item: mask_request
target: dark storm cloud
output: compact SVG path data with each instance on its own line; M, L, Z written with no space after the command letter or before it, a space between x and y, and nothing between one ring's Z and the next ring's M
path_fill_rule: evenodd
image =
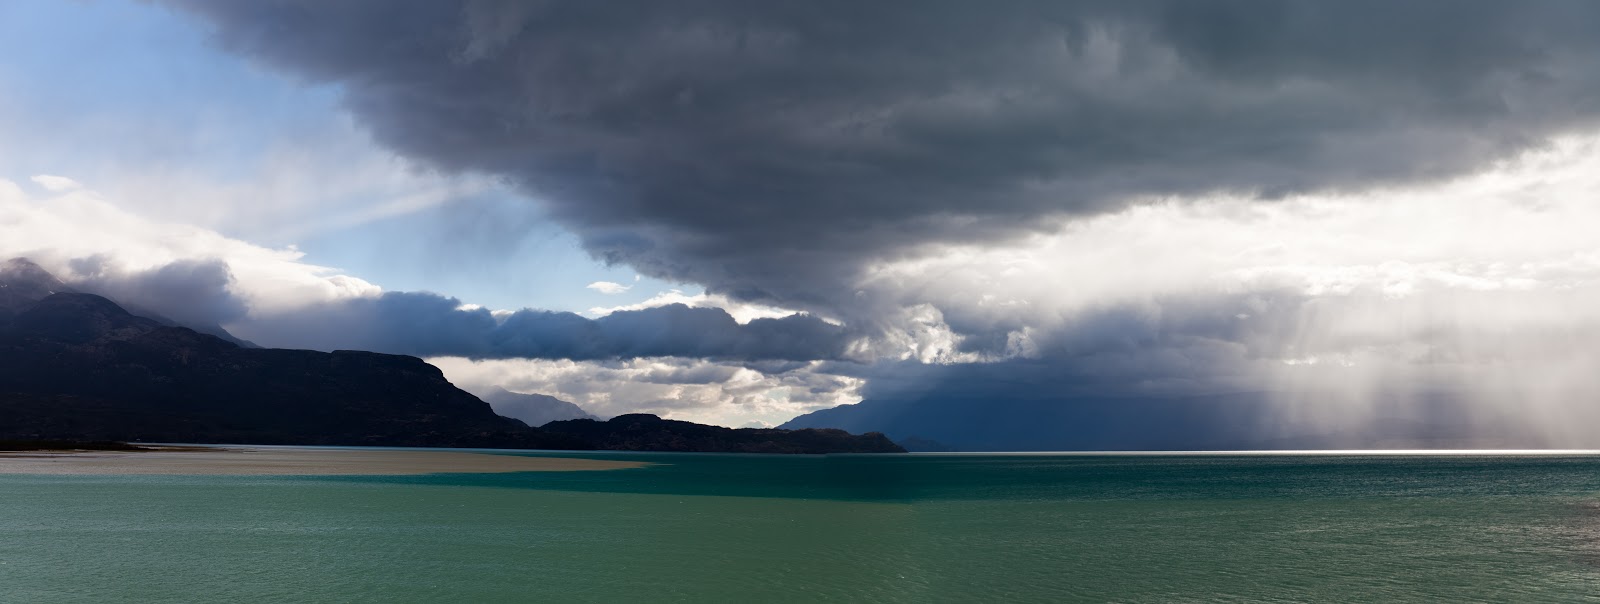
M639 378L639 381L657 384L692 384L699 385L724 383L734 377L739 368L725 365L707 364L699 364L686 367L673 367L653 369Z
M742 325L721 309L689 307L677 304L634 311L623 311L592 320L569 312L523 310L499 319L484 309L462 309L460 300L427 293L390 292L375 298L344 300L298 309L289 314L254 318L239 325L237 332L264 345L289 348L354 349L421 356L459 356L475 358L527 358L593 360L667 356L758 361L828 359L842 358L851 335L845 329L803 314L776 319L757 319Z
M1110 211L1142 196L1231 192L1271 197L1307 191L1352 190L1459 174L1572 129L1594 126L1600 107L1600 4L1589 2L1362 1L1172 2L745 2L509 2L248 0L175 2L210 20L223 47L313 80L339 83L348 105L382 143L439 169L504 175L541 200L601 259L631 264L649 275L704 283L714 291L851 314L848 284L864 263L929 243L995 240L1048 225L1042 218Z

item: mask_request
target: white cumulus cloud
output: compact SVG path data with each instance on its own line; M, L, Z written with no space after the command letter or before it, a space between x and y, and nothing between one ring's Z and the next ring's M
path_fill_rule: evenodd
M601 417L637 412L653 413L667 418L730 426L776 425L802 413L859 401L858 389L865 383L861 378L827 373L825 363L805 363L765 368L695 359L645 358L606 362L584 362L528 359L474 360L457 357L434 357L427 361L441 368L452 382L472 391L497 386L521 392L537 392L573 402Z
M615 295L624 293L630 290L632 286L626 286L618 283L606 281L595 281L585 287L607 295Z
M229 291L247 304L252 313L286 312L310 304L351 297L377 295L382 290L370 282L302 261L304 254L294 247L268 248L222 235L214 231L188 225L159 222L130 213L89 188L62 185L76 182L63 177L34 177L35 182L49 182L50 195L41 198L29 195L13 182L0 179L0 257L28 256L65 280L110 279L155 270L178 261L225 262L234 279Z
M63 192L81 188L81 184L72 179L60 176L44 174L32 176L31 180L48 191L53 192Z

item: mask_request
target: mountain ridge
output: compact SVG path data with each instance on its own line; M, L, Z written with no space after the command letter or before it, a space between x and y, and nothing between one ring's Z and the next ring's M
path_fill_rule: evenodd
M31 262L15 259L0 266L0 439L310 445L398 446L587 450L605 446L569 432L542 430L496 414L488 403L450 383L441 370L417 357L345 350L328 352L244 347L219 337L134 314L106 297L73 291ZM882 451L880 437L847 435L818 441L813 433L776 432L766 435L768 452L812 451L819 441L831 447L820 452ZM732 429L663 420L656 428L703 433ZM644 442L672 443L671 437L645 437Z
M553 421L577 419L600 419L575 404L552 396L542 394L513 392L497 386L478 396L486 402L500 415L519 420L531 427L537 428Z
M551 422L543 426L544 431L576 437L608 450L812 454L836 452L878 453L900 453L906 451L881 433L873 432L857 435L838 429L812 429L787 430L764 428L727 428L666 419L650 414L623 414L606 421L582 419Z

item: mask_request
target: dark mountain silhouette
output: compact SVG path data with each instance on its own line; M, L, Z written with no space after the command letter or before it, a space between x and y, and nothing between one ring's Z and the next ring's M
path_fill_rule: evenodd
M540 430L494 413L490 405L451 384L437 368L415 357L354 351L325 352L244 347L221 338L135 315L102 296L75 292L29 261L15 260L0 266L0 440L45 440L576 449L605 448L599 440L564 431ZM835 434L824 440L809 432L766 431L768 452L854 451L876 447L881 437ZM743 432L682 422L663 422L661 435L643 435L639 442L670 443L681 433ZM702 439L700 450L753 451L744 440L732 439L724 450Z
M125 310L134 315L150 319L167 327L185 327L200 333L214 336L244 348L262 348L258 344L236 337L220 325L213 323L183 323L173 320L153 311L133 305L124 305L119 303Z
M818 454L840 452L869 453L898 453L906 451L878 432L856 436L842 430L824 429L787 430L746 428L736 429L663 419L651 414L626 414L604 421L582 419L552 422L543 426L544 431L571 436L609 450Z
M0 334L0 437L12 438L333 445L442 446L529 448L588 448L581 442L532 430L517 421L495 415L487 404L449 384L440 371L417 358L348 351L332 352L244 348L215 337L130 314L109 300L92 294L54 293L13 316L11 327Z
M480 397L492 407L497 414L519 420L531 427L540 427L549 422L576 419L599 419L584 410L576 404L543 394L532 393L528 394L512 392L496 387Z

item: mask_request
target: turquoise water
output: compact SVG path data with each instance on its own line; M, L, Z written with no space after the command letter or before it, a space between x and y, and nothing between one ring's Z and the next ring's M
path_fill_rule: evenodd
M673 454L596 454L571 456L652 461L649 468L594 472L382 477L0 476L0 602L489 602L772 601L959 602L997 601L1238 602L1330 601L1593 602L1600 598L1600 456L1203 456L933 455L795 457Z

